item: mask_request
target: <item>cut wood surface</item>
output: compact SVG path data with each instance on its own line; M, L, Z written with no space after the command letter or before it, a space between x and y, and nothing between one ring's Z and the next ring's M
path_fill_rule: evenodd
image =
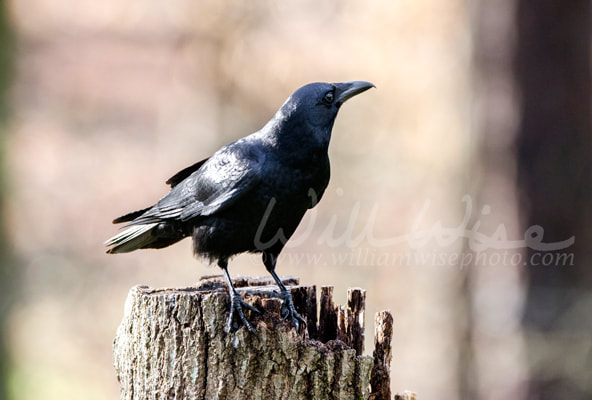
M390 336L392 332L392 317L382 317L376 332L382 337L375 353L380 358L378 365L373 356L363 356L365 290L357 288L348 290L348 306L334 306L332 298L333 287L321 288L320 314L317 322L316 286L300 286L297 278L290 277L281 279L291 291L296 309L307 322L307 328L299 334L279 316L281 304L271 278L236 277L233 281L245 301L262 310L262 314L245 312L256 330L256 335L243 328L233 333L225 333L224 329L228 315L230 300L222 276L206 276L195 287L155 289L144 286L131 288L125 307L124 316L114 342L114 362L121 389L121 399L369 399L383 399L391 380L385 363L390 363Z

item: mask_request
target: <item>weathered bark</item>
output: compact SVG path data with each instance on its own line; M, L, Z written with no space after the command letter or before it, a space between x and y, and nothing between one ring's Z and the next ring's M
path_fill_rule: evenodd
M374 399L391 399L390 382L390 365L392 358L391 347L393 320L392 315L387 311L383 311L376 314L375 323L375 347L373 355L374 359L374 366L371 375L371 383Z
M198 287L178 289L153 289L143 286L132 287L126 303L125 313L114 343L114 359L123 399L366 399L371 395L370 378L374 357L357 355L355 350L341 340L330 339L324 343L318 340L320 336L336 338L344 337L359 348L363 337L363 307L365 295L361 289L350 289L348 303L356 304L356 309L338 309L325 296L332 293L332 288L322 288L326 306L317 327L316 287L312 286L290 286L296 309L307 322L307 330L300 335L279 316L281 302L277 297L271 280L264 278L237 278L233 281L245 300L265 312L260 315L250 312L246 314L256 330L256 336L243 329L227 335L224 331L230 303L227 291L221 277L204 277ZM336 323L323 324L323 317L328 314L330 319L339 313L348 331L343 333ZM393 317L381 335L388 336L389 348ZM284 278L285 285L298 285L298 279ZM385 380L375 385L382 386L390 384Z
M417 400L417 394L413 392L409 391L403 391L403 392L395 394L394 399L395 400Z
M318 339L324 343L337 338L337 308L333 302L333 286L321 286L320 309L320 314L318 332Z
M347 306L338 308L337 320L338 322L338 333L337 338L345 343L350 347L356 350L356 355L362 355L364 348L365 327L364 323L365 299L366 294L364 289L359 288L350 288L348 291L348 301Z

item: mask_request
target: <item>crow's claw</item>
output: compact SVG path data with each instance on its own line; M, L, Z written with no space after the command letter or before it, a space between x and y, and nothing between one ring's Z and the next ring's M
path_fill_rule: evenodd
M300 328L306 328L306 321L299 315L294 306L291 294L288 290L284 292L280 293L280 297L283 301L280 313L281 317L290 321L291 325L294 326L297 332L300 333Z
M228 318L225 330L228 333L240 329L240 324L237 320L235 325L235 317L238 317L242 323L251 333L255 333L255 330L243 313L243 308L247 309L254 312L261 313L258 309L244 301L239 293L234 293L236 294L231 294L231 309Z

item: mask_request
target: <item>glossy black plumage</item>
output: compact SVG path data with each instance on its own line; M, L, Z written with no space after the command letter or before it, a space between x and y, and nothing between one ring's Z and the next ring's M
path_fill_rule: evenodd
M341 83L313 83L298 89L282 106L270 121L260 130L223 147L210 157L180 171L166 182L171 185L171 191L153 206L115 219L114 223L127 222L125 230L107 241L108 253L121 253L146 248L160 248L168 246L186 237L193 237L195 254L217 262L227 277L232 300L232 307L228 327L230 331L236 316L252 331L251 326L242 313L242 307L248 307L233 288L227 270L228 258L243 252L261 252L266 267L279 285L285 308L281 311L298 329L304 322L294 309L290 295L275 273L275 262L286 242L294 232L306 211L320 200L329 181L330 173L328 147L335 118L340 107L347 99L374 86L367 82L356 81Z

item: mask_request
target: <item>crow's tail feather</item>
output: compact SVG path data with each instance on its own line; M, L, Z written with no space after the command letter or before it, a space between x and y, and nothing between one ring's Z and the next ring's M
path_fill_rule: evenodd
M106 252L113 254L130 252L138 249L155 247L154 245L160 240L157 236L152 234L153 229L159 224L157 223L151 223L151 224L131 226L105 242L105 246L113 246Z

